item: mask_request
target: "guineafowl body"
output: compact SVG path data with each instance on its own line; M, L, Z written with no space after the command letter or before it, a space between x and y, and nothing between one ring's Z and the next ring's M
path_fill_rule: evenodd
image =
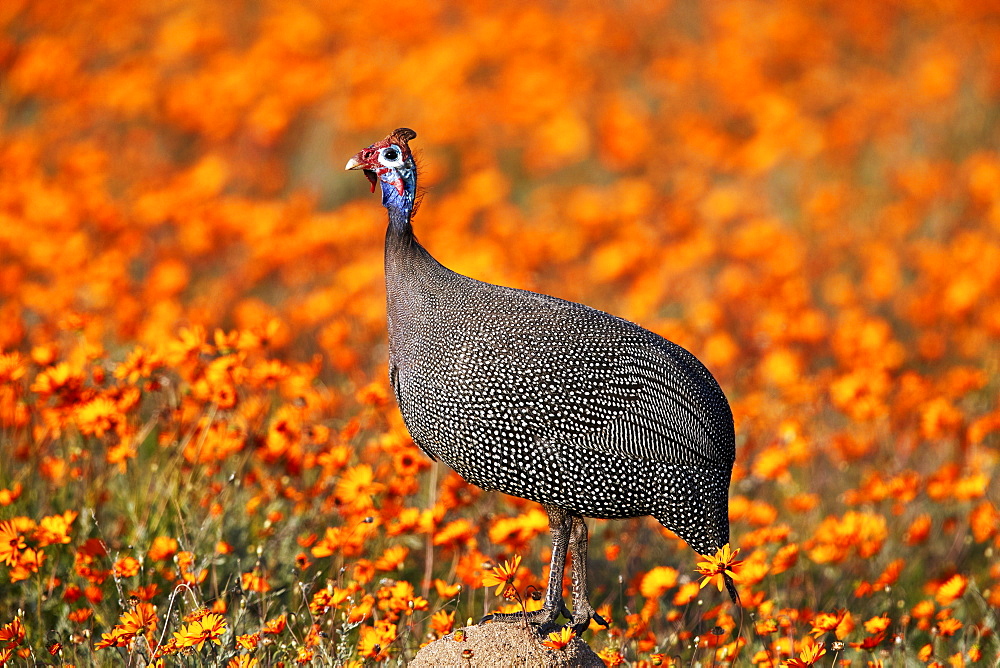
M562 602L562 578L567 550L573 555L573 627L581 631L595 614L586 593L586 517L621 518L651 515L702 554L711 554L729 541L728 490L735 453L733 418L725 395L707 368L685 349L635 324L587 306L536 293L482 282L449 270L434 259L416 240L411 226L417 174L408 143L416 134L401 128L353 157L347 169L363 169L374 187L380 185L389 217L385 248L390 380L405 422L416 444L430 456L441 460L474 485L539 502L549 514L554 546L545 608L532 620L547 625L566 609Z

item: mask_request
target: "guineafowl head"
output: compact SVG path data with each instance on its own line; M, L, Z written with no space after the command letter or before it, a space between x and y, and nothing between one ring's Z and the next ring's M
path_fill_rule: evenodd
M349 160L346 167L347 170L362 169L370 182L373 193L377 183L382 187L382 204L391 210L407 214L412 213L416 200L416 166L407 142L417 136L413 130L406 128L399 128L380 141L362 150Z

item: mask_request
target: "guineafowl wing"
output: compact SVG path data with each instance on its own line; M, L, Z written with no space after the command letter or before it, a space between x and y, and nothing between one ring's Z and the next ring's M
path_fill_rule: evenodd
M559 305L567 310L566 319L576 321L574 326L564 328L562 339L536 355L564 362L556 385L558 390L545 397L550 408L539 411L543 415L567 416L549 429L551 437L573 442L598 452L652 461L664 461L683 464L731 467L735 457L733 421L730 407L715 379L699 360L683 348L626 320L577 304Z
M601 428L582 436L578 443L593 450L647 460L731 468L735 458L735 443L732 413L723 393L707 369L688 351L627 321L608 322L609 329L624 328L637 337L618 347L605 349L613 358L610 381L603 390L601 400L610 395L620 395L625 384L632 387L631 400L622 411Z

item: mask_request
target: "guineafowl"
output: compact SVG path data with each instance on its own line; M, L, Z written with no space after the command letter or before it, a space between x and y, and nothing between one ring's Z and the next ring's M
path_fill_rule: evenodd
M345 169L362 169L374 192L379 185L388 216L385 250L390 382L406 425L415 443L431 458L441 460L474 485L541 503L548 514L553 546L544 608L528 614L529 621L545 630L563 613L579 634L594 620L604 624L589 601L587 578L587 528L584 518L626 518L651 515L701 554L712 554L729 542L728 491L735 454L733 417L726 397L707 368L687 350L631 322L584 305L533 292L490 284L453 272L435 260L417 240L410 222L416 205L417 170L409 145L417 133L403 127L353 156ZM572 559L572 613L562 600L562 586L567 551ZM524 616L496 614L493 620L512 621ZM724 577L734 602L738 599L731 578Z

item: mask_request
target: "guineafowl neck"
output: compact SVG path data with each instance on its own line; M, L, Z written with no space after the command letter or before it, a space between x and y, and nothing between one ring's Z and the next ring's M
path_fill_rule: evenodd
M386 278L388 282L391 279L397 282L408 282L412 279L420 280L427 276L437 273L439 269L444 269L417 240L410 227L402 229L390 225L386 233L385 248Z
M437 296L448 293L456 280L461 280L460 276L440 264L417 240L408 224L404 227L390 223L385 239L385 275L390 321L395 320L396 324L412 315L416 317L428 314L420 312L436 301Z

